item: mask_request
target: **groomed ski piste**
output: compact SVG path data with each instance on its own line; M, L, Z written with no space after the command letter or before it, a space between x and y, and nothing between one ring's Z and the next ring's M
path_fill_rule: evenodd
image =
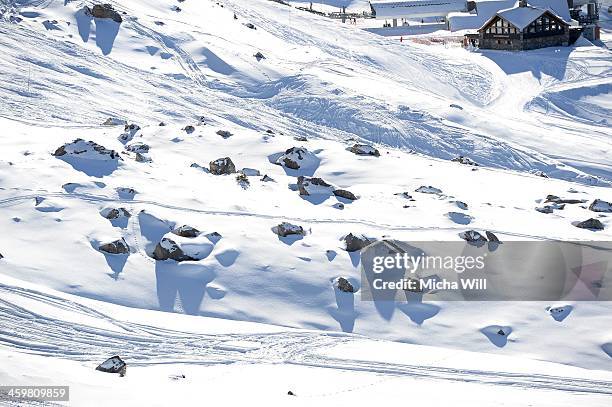
M408 301L388 304L360 301L360 255L346 251L342 239L348 233L409 241L461 241L459 233L472 229L493 232L502 240L611 241L611 214L588 209L595 199L612 203L610 100L612 54L606 47L579 40L576 46L517 53L478 51L397 41L270 1L104 1L122 13L122 24L86 15L86 1L0 1L0 324L0 385L70 385L70 406L124 405L149 406L250 403L257 405L362 405L385 402L467 405L608 406L612 397L612 306L605 302L466 302ZM181 262L153 259L162 239L172 237L195 259ZM298 176L319 177L332 185L321 194L300 196ZM96 366L116 354L129 364L125 377L95 371ZM306 159L298 169L276 164L291 147L304 147ZM228 156L243 176L213 174L208 163ZM281 237L274 230L282 221L303 228L304 235ZM201 232L196 239L179 238L170 231L187 224ZM372 145L381 156L357 155L350 151L355 144ZM124 242L126 253L109 255L99 248L111 242ZM580 201L562 208L545 202L548 195ZM605 228L595 231L574 226L593 217ZM343 276L355 287L355 293L341 292L335 282ZM334 195L333 188L352 192L357 200ZM549 313L550 307L565 307L563 319ZM489 335L497 328L509 333L502 341ZM603 43L609 43L609 32L604 26ZM3 399L0 404L23 405Z

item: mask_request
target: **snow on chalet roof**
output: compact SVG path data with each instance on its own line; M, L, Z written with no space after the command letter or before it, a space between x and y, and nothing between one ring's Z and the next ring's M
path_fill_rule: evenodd
M516 0L476 0L476 4L477 14L461 12L457 13L450 13L449 18L450 27L452 31L470 29L479 29L501 10L513 8L516 4ZM571 22L567 0L528 0L528 3L532 6L544 9L549 9L553 11L555 15L560 17L567 23Z
M521 7L517 3L514 7L498 11L496 15L501 17L510 23L518 29L522 30L547 11L559 19L564 20L563 18L558 15L552 9L536 7L529 5ZM488 25L491 20L490 18L483 26Z
M521 30L528 26L532 22L546 12L547 10L527 5L529 6L520 7L516 6L512 8L498 11L497 15L509 22L517 28Z

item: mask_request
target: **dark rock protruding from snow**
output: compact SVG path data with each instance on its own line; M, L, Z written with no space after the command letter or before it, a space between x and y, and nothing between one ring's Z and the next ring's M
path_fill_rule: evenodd
M121 239L99 245L99 250L105 253L111 254L113 255L128 254L130 251L129 247L123 237Z
M468 210L468 204L464 202L460 201L454 201L455 205L459 208L463 210Z
M125 125L124 129L124 133L123 133L119 136L119 140L124 144L132 140L137 133L141 130L140 126L132 123L132 124Z
M577 199L563 199L555 195L548 195L545 202L547 203L551 202L557 204L574 204L585 203L586 201L587 200Z
M576 227L584 229L597 230L604 230L604 226L602 222L597 219L591 218L590 219L580 222L575 225Z
M336 285L337 289L343 292L349 293L353 293L356 291L355 290L353 286L347 279L343 277L339 277L336 282Z
M442 194L442 190L438 188L431 186L421 186L414 191L426 194Z
M117 126L121 125L124 126L128 123L124 120L112 117L108 117L106 121L102 123L102 125L107 126Z
M119 12L116 11L111 4L97 4L92 7L85 6L84 10L85 10L86 15L96 18L105 19L110 19L118 23L122 23L123 19Z
M186 133L190 134L194 132L195 131L195 127L191 125L189 125L183 128L183 129Z
M156 260L164 261L165 260L173 260L178 262L187 261L191 261L198 260L194 258L185 254L175 241L167 238L163 238L157 245L154 250L152 257Z
M225 139L227 139L233 136L234 135L230 132L225 130L219 130L215 133Z
M118 208L107 208L101 211L100 214L105 218L109 220L114 220L122 218L130 218L131 216L130 212L126 209L122 207Z
M331 184L329 184L321 178L300 176L297 183L300 195L305 196L323 194L329 194L333 193L334 189Z
M244 168L238 172L248 177L253 176L261 176L261 174L259 170L251 168Z
M295 170L309 167L318 165L318 159L313 153L309 152L306 148L302 147L293 147L286 150L285 153L278 158L275 163L282 166Z
M4 257L0 252L0 259L3 259Z
M473 243L482 243L487 242L487 238L486 238L478 232L474 230L468 230L470 231L461 232L459 235L460 237L468 242Z
M209 169L211 174L218 175L223 175L232 174L236 172L235 165L229 157L224 157L226 158L222 158L209 162Z
M197 229L191 226L187 225L183 225L171 231L175 235L187 238L194 238L200 235L201 232Z
M122 377L126 375L127 365L119 356L113 356L105 361L101 364L96 367L97 372L98 371L115 374L119 373Z
M135 160L137 162L143 163L152 162L152 159L148 156L145 154L140 153L136 153Z
M150 149L150 146L144 143L140 142L136 142L126 146L125 149L130 152L137 153L142 153L140 154L148 153Z
M551 205L546 205L541 207L536 207L535 210L541 213L548 214L554 213L553 212L555 208ZM564 208L559 208L562 209Z
M302 226L296 225L286 222L282 222L282 223L272 228L273 232L279 236L284 237L291 235L305 235L305 232Z
M364 144L354 144L353 146L349 148L349 151L357 155L364 156L372 156L379 157L381 153L377 149L370 145Z
M254 57L259 61L263 59L265 59L265 57L262 53L258 51L258 52L254 54Z
M465 156L459 156L457 157L452 159L451 161L460 163L461 164L473 166L479 166L479 164L474 161L470 158Z
M275 180L271 177L266 174L267 175L264 175L261 179L261 181L266 182L275 182Z
M371 241L367 237L363 236L357 236L350 233L343 238L345 245L347 252L353 252L358 251L362 249L371 243Z
M534 171L530 171L530 173L536 176L544 178L549 178L547 174L540 170L532 170Z
M239 186L240 186L244 189L246 189L250 187L250 182L248 178L248 176L243 173L238 173L236 180Z
M122 160L118 153L114 150L107 149L107 148L92 141L87 141L79 138L58 148L52 155L56 157L60 157L69 156L92 160Z
M356 195L351 192L347 190L339 189L337 189L333 191L333 192L335 196L350 200L357 200L358 198Z
M612 212L612 203L598 199L596 199L589 205L589 210L596 212L608 212L606 213Z
M138 193L135 189L128 187L119 187L115 189L120 198L125 199L131 199Z

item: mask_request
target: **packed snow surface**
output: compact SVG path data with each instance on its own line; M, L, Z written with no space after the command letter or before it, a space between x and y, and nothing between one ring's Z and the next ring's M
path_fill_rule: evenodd
M83 11L86 1L20 0L0 3L0 284L0 383L47 384L55 379L88 389L74 394L76 405L95 405L101 394L119 401L135 387L151 389L149 405L168 405L169 396L192 400L199 383L211 381L210 400L266 398L271 404L286 405L288 390L296 392L295 402L310 405L300 394L331 404L346 401L362 405L382 399L405 400L407 384L417 399L460 405L491 404L510 399L510 405L605 405L609 400L612 347L610 304L593 302L449 303L410 299L393 304L360 301L360 254L346 252L342 238L349 234L419 241L461 241L460 234L469 229L494 232L501 240L611 240L610 213L588 209L594 201L612 202L610 95L612 58L609 49L589 45L516 53L466 50L456 47L429 46L377 36L357 28L271 1L139 0L109 2L122 14L123 22L92 18ZM300 177L316 177L359 198L355 201L331 194L299 195ZM199 260L178 262L153 260L152 253L165 236ZM129 364L125 379L94 371L95 366L117 353ZM295 146L309 150L299 169L277 164L277 159ZM210 163L227 156L242 173L211 175ZM539 211L550 194L581 201L546 213ZM130 248L125 256L100 253L99 244L123 239ZM573 226L591 217L601 221L605 230L595 232ZM272 229L286 221L305 233L279 236ZM358 155L350 151L355 144L373 146L381 155ZM186 224L202 233L191 239L170 232ZM335 287L339 277L346 278L357 292L342 292ZM59 148L77 140L70 154L53 156ZM130 214L107 219L110 210L119 208ZM117 153L122 160L100 156L100 151ZM183 383L192 383L184 393L171 391ZM235 392L237 381L250 392Z

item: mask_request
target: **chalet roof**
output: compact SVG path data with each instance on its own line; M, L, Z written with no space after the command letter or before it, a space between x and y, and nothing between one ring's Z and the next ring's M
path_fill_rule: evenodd
M498 11L496 15L507 21L521 31L535 20L547 12L551 14L564 23L564 18L560 17L556 12L549 8L543 8L531 6L532 5L520 6L517 1L514 7ZM481 29L488 25L495 16L494 16L486 22L481 28Z
M527 5L523 7L515 7L499 11L497 15L514 25L517 29L521 30L528 26L532 22L538 18L548 10L544 9Z

